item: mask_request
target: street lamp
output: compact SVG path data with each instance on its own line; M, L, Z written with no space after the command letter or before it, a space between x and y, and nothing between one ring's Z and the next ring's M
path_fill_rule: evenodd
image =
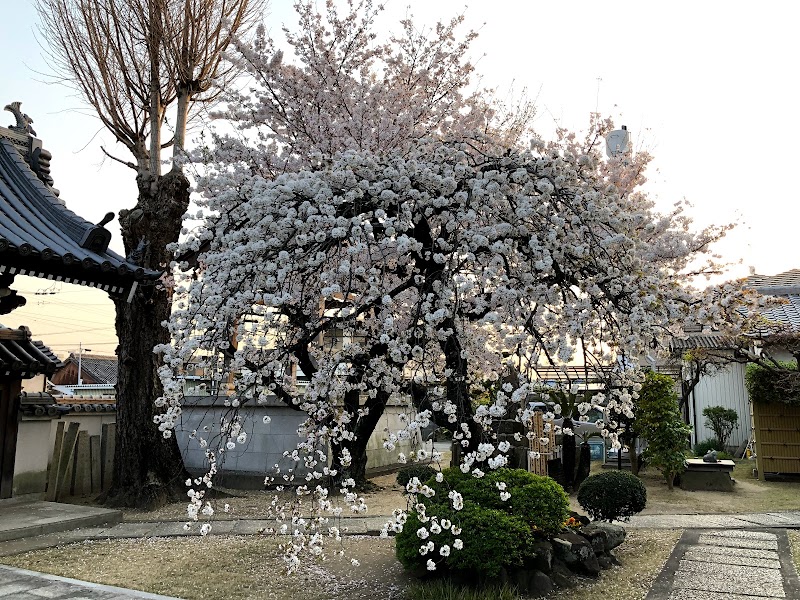
M85 352L91 352L91 349L85 348L82 347L82 341L79 345L79 353L77 381L77 385L82 385L82 354Z

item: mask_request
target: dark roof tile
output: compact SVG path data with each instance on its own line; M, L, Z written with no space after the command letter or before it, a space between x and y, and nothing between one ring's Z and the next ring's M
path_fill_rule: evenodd
M98 287L113 293L123 293L136 281L152 281L161 276L159 272L144 269L106 248L111 235L103 227L89 222L67 209L64 203L31 169L14 143L0 132L0 246L0 273L22 274Z

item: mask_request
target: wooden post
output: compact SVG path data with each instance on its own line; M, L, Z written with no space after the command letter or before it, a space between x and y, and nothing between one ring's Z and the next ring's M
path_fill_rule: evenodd
M18 399L21 389L21 379L7 379L0 383L0 499L12 497L18 429Z
M59 469L59 464L62 450L64 434L64 421L59 421L57 425L57 429L54 442L53 450L48 469L47 486L45 500L51 502L56 500L56 491Z
M755 434L755 446L754 450L756 454L756 464L758 479L765 481L764 472L764 446L762 437L761 416L758 403L753 402L753 423Z
M79 430L79 424L76 422L71 422L64 436L64 440L62 445L55 494L55 500L68 496L71 492L74 456L74 452Z
M75 457L75 483L73 492L75 496L88 496L91 492L91 470L90 453L89 436L87 431L79 431L77 442Z
M110 488L112 482L114 462L116 425L115 423L102 424L101 451L100 450L102 464L101 468L102 490L104 491Z
M99 435L89 437L91 472L91 493L96 494L100 492L102 488L101 476L102 466L100 449L101 451L101 436Z

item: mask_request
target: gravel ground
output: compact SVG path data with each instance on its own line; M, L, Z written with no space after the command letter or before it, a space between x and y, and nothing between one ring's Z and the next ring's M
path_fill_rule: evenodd
M286 577L275 537L221 537L203 538L161 538L86 542L4 558L11 565L95 582L132 588L194 600L217 598L229 600L307 600L367 598L385 600L405 597L405 589L413 581L394 557L394 540L372 537L346 537L344 557L335 557L319 563L305 563L295 575ZM642 600L663 565L680 535L678 530L631 530L626 541L616 552L623 565L602 573L598 580L580 579L578 587L551 595L553 600L608 598L616 600ZM350 565L350 558L358 558L360 567Z

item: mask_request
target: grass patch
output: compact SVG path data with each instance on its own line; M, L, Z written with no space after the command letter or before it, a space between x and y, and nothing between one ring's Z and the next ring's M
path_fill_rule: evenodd
M5 557L1 561L10 565L77 579L195 600L219 597L229 600L264 599L319 600L349 600L353 598L429 600L480 600L492 598L510 599L509 589L492 591L488 597L481 591L437 584L419 583L404 571L394 555L394 540L371 537L353 537L345 539L345 557L333 557L322 563L305 563L295 576L286 577L275 538L254 536L242 537L211 536L206 538L163 538L92 541ZM627 540L615 551L623 565L602 573L598 579L581 579L577 587L559 592L551 597L555 600L586 600L605 597L617 600L639 600L644 597L680 536L680 532L673 530L629 530ZM356 557L362 565L354 569L348 560Z
M514 600L518 597L513 588L508 586L496 587L473 588L454 584L448 580L437 580L435 581L415 583L410 586L407 593L408 600Z

